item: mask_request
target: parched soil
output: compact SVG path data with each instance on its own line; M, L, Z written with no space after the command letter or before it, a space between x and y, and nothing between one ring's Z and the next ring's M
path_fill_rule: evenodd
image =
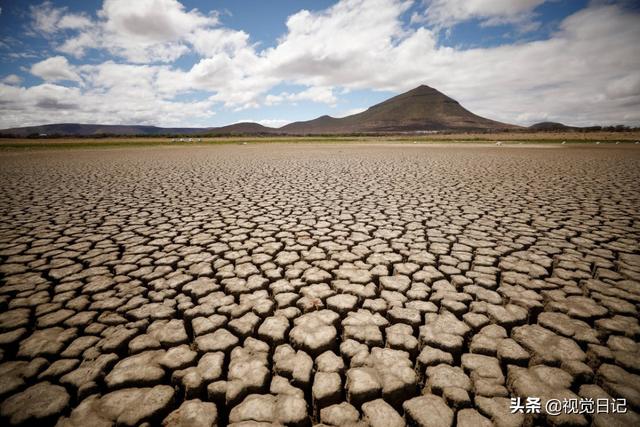
M640 148L636 146L529 146L311 145L268 144L0 153L0 425L112 426L160 425L173 426L249 425L420 426L640 425ZM548 399L626 399L627 414L564 413L560 415L512 413L509 405L514 397L540 397L543 409Z

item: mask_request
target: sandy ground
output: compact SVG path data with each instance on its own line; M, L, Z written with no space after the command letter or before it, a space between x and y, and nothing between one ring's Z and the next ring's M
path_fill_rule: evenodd
M640 425L640 323L640 146L517 146L249 144L216 146L14 152L0 152L0 423L12 425L262 425L266 423L290 425L457 426L588 425ZM509 411L512 397L551 399L626 399L627 414L523 414Z

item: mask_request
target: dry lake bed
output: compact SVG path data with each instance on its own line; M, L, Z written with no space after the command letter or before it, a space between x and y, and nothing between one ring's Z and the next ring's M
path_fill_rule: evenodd
M199 147L20 151L0 152L0 425L112 426L312 425L429 426L640 426L640 147L636 145L539 146L356 144L252 144ZM565 405L558 415L550 414L549 400Z

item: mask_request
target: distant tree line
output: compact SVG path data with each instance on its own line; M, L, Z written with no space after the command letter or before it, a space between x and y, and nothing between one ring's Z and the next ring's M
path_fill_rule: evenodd
M209 133L205 132L195 134L191 133L183 134L118 134L100 133L88 135L80 135L53 133L46 134L38 133L31 133L27 135L21 135L0 132L0 138L56 139L73 137L74 138L99 139L106 138L156 138L160 137L169 138L214 138L237 137L289 137L296 136L319 137L365 137L374 136L421 135L425 132L403 131L390 132L368 132L325 134L291 134L275 132L243 133L234 132L226 133L215 132ZM441 130L429 132L433 134L443 134L448 135L470 133L508 133L565 132L587 133L592 132L629 132L640 131L640 127L633 127L620 124L619 125L601 126L552 128L546 129L532 129L528 128L516 129L477 129L455 130Z

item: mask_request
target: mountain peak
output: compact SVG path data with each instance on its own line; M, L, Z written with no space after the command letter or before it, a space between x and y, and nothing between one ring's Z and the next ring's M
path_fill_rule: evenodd
M398 97L424 96L437 97L433 99L449 99L454 100L447 96L438 90L432 87L423 84L412 89L397 96Z
M435 89L427 85L423 84L422 84L407 92L405 93L420 92L440 92Z

